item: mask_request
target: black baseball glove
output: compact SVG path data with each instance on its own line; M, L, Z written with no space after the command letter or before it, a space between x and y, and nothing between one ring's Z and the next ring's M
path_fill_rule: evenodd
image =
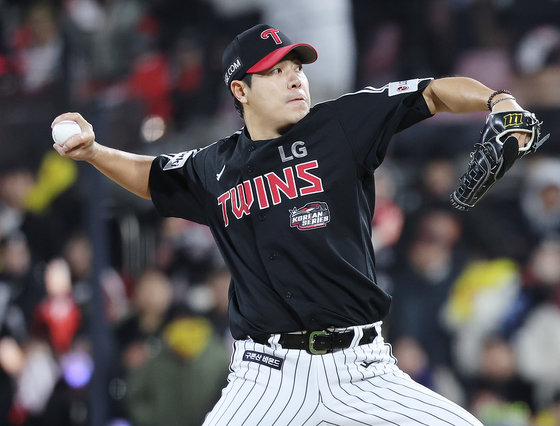
M450 196L451 204L457 209L466 211L473 207L504 174L513 164L516 160L527 154L535 151L549 138L550 133L540 139L540 129L542 122L538 121L533 113L524 111L504 111L489 114L484 127L481 132L480 142L475 144L474 151L470 153L471 159L468 164L467 170L460 180L460 185ZM514 132L525 132L530 134L530 139L523 148L519 148L517 138L508 135Z

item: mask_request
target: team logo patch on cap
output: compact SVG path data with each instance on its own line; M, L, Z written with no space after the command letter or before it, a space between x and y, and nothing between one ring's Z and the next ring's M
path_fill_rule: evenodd
M325 227L330 221L330 213L329 208L326 202L311 202L300 208L295 208L290 210L290 227L299 229L300 230L307 230Z
M272 38L275 42L278 45L282 44L282 41L279 35L279 30L274 28L269 28L261 33L260 36L263 39Z

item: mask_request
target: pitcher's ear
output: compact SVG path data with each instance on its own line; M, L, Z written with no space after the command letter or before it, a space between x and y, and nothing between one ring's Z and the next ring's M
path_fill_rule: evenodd
M238 101L242 103L246 103L247 101L246 96L247 98L247 88L248 88L247 84L242 81L238 80L233 80L230 85L230 89L233 95Z

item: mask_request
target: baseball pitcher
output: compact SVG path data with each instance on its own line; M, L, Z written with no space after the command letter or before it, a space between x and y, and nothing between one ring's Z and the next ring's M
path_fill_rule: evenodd
M464 409L415 382L399 368L381 334L382 321L388 312L392 298L378 286L371 237L371 222L375 207L374 172L384 159L392 135L439 112L466 113L490 109L489 117L461 186L451 196L452 204L461 209L470 209L518 158L540 146L540 123L534 115L520 107L509 91L493 90L470 78L416 78L391 83L379 88L369 87L311 107L309 84L302 65L316 61L318 52L309 44L292 42L275 27L256 25L235 37L223 54L223 80L244 120L242 129L202 149L150 157L119 151L96 143L92 127L79 113L64 113L53 121L75 120L83 132L54 147L62 156L86 161L131 192L152 200L159 214L183 218L209 226L232 275L229 293L229 319L235 341L228 383L215 407L207 416L204 425L426 425L481 426L480 422Z

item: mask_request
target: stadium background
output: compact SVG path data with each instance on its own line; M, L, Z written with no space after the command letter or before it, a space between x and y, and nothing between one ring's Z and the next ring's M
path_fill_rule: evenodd
M224 384L231 342L226 317L228 274L206 228L186 221L158 218L150 202L132 197L89 166L61 158L51 149L50 122L64 111L80 111L95 127L98 142L138 153L178 152L203 146L238 129L241 124L220 76L221 51L235 34L259 21L278 26L293 39L310 42L319 49L319 61L307 67L314 103L369 85L379 87L390 81L419 77L461 75L476 78L494 89L509 88L523 106L537 114L552 137L537 155L521 160L471 213L450 210L447 200L466 164L486 113L457 116L442 114L396 136L386 162L377 173L377 211L372 225L381 285L394 295L393 309L384 326L402 368L421 382L468 408L487 425L560 425L560 165L557 142L560 131L560 1L548 0L420 0L413 1L337 0L71 0L59 1L0 0L0 395L0 424L31 425L198 425Z

